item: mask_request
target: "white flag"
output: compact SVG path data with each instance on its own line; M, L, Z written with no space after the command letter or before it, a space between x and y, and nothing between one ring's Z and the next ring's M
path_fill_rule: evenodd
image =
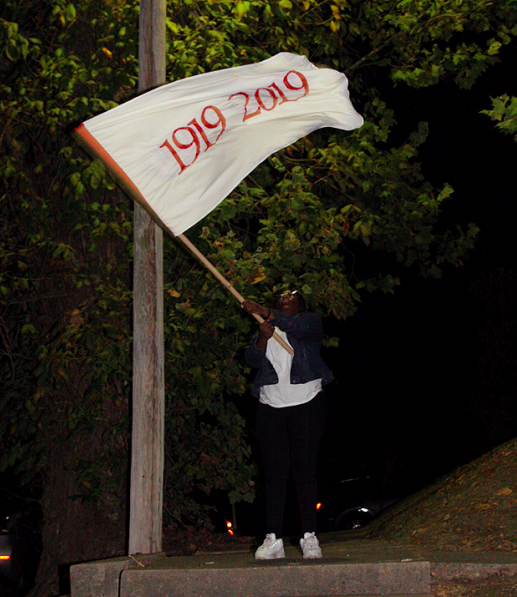
M259 63L198 75L159 87L85 122L76 129L79 140L103 160L134 198L176 235L181 234L209 213L265 158L314 130L324 127L352 130L363 125L363 119L354 109L349 98L347 79L344 74L325 68L317 68L304 57L288 53L282 53Z

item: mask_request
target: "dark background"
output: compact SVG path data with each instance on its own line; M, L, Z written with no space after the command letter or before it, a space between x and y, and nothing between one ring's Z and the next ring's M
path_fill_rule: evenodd
M336 383L328 388L330 417L325 446L326 478L341 474L376 474L408 491L422 487L441 475L515 435L515 427L509 429L509 420L498 430L486 420L486 409L474 397L481 392L484 380L479 376L479 363L487 348L481 333L490 314L483 310L475 289L483 281L483 274L501 271L503 278L509 279L515 269L517 254L515 243L517 144L512 137L495 129L495 123L479 111L492 108L490 98L503 94L516 95L517 53L514 49L503 54L504 61L484 74L471 91L459 89L451 80L421 91L397 86L388 103L395 111L398 123L394 133L401 143L420 121L429 122L430 134L419 155L425 176L438 188L449 182L456 191L444 205L440 227L449 228L474 222L481 230L475 248L462 268L444 267L442 280L418 278L416 270L399 270L401 285L393 295L368 295L356 314L338 328L341 347L338 353L326 352L326 358L336 374ZM501 300L510 300L503 288Z

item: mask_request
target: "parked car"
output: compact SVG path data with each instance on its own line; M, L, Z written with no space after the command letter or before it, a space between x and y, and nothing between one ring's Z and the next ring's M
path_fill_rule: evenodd
M0 488L0 596L5 597L21 597L26 594L32 585L36 574L39 554L38 545L38 535L35 531L29 515L24 511L23 502Z
M395 492L386 490L381 483L370 477L357 477L344 479L333 483L328 483L320 489L321 500L318 511L319 520L318 524L320 531L337 531L358 529L365 526L379 514L404 497Z

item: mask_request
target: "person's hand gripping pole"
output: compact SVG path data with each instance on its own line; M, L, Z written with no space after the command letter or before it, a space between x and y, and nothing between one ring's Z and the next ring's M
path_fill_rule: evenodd
M273 337L278 342L291 354L293 354L293 350L274 330L274 326L270 323L269 319L272 313L272 310L262 306L252 300L246 299L241 302L241 307L248 313L254 316L261 324L259 330L259 338L257 342L257 346L262 349L265 348L268 338Z

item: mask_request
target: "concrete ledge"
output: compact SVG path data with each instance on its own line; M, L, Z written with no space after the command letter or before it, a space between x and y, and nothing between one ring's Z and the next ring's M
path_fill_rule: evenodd
M508 576L517 578L517 554L505 552L486 553L480 552L445 552L431 551L384 542L344 541L324 543L325 557L320 560L302 560L298 546L286 545L286 559L269 562L254 561L252 547L232 552L210 552L189 556L166 557L162 554L117 558L73 565L70 570L73 597L209 597L213 595L220 597L293 597L382 597L431 597L430 582L477 580Z
M441 580L483 580L497 575L512 576L517 575L517 564L495 563L470 563L448 562L432 563L432 575L434 579Z
M166 558L165 553L159 553L155 554L130 556L90 562L72 565L70 569L71 591L73 597L119 597L119 585L120 575L123 570L129 570L135 568L141 568L153 563L162 558Z
M219 597L269 597L311 597L405 595L430 595L430 562L414 562L408 563L390 562L385 563L278 566L246 568L188 569L148 569L128 569L121 572L120 597L206 597L213 594Z

